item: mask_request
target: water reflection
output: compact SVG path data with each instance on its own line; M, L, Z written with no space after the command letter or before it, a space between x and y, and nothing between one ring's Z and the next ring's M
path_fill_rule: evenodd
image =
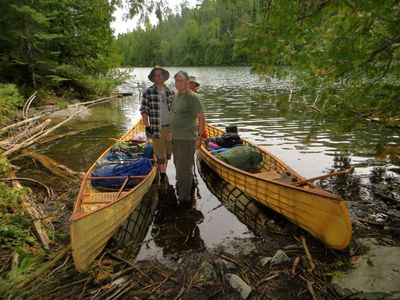
M177 258L183 253L189 251L200 251L204 248L205 244L200 234L200 230L198 226L204 219L203 213L196 208L196 203L194 202L192 207L186 208L182 208L178 206L177 200L174 187L167 182L159 188L159 199L160 199L155 216L151 232L155 245L162 249L163 255L167 255L173 258Z
M339 176L335 176L323 181L317 182L320 186L340 196L344 199L352 201L359 201L362 194L361 190L361 186L360 177L356 176L352 174L346 174ZM352 165L351 158L347 155L335 155L333 161L333 166L326 171L327 174L335 172L342 170L349 169Z
M238 219L250 229L255 232L259 232L263 231L270 220L267 215L267 209L245 194L219 177L210 167L203 162L197 160L197 167L202 178L211 192L216 196L227 209L237 216Z
M116 231L112 237L109 244L113 248L117 248L121 256L129 258L135 258L139 252L148 230L153 220L154 215L158 202L158 184L153 184L145 195L142 200L130 215Z

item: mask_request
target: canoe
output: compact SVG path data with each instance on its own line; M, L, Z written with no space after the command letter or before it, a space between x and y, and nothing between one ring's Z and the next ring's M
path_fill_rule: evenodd
M140 182L133 187L125 190L124 185L118 190L102 190L92 186L92 179L91 174L95 171L96 163L94 163L85 174L76 200L70 220L70 232L73 258L76 269L80 272L86 272L96 257L103 249L115 230L129 215L138 204L149 189L155 178L157 171L155 164L146 176L140 176ZM126 141L132 138L137 134L145 131L144 122L140 119L133 128L126 133L119 141ZM100 155L99 160L105 157L110 151L112 147L110 147L104 153Z
M256 172L247 172L232 166L218 158L209 151L204 143L197 153L198 160L203 161L223 179L245 193L250 197L284 216L289 220L302 228L331 248L336 249L345 249L349 244L351 240L352 228L350 215L345 200L338 196L308 182L302 185L297 184L305 179L279 159L265 149L257 146L244 139L243 143L256 148L262 156L262 160L258 166ZM206 123L206 131L209 138L220 136L224 131ZM285 178L288 171L296 182L286 182Z

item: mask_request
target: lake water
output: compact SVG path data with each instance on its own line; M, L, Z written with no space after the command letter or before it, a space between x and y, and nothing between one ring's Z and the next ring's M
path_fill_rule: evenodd
M379 131L375 124L366 124L365 127L351 133L334 132L328 124L320 125L308 118L309 110L296 108L294 104L303 100L297 95L289 96L289 90L295 90L290 80L285 81L273 80L266 81L251 73L248 67L198 67L180 68L172 67L168 69L171 75L166 85L174 89L173 76L177 71L182 69L196 76L201 85L199 94L204 104L207 122L222 128L229 125L236 125L241 136L266 148L306 178L322 175L328 171L347 164L357 167L354 176L357 180L357 190L368 184L369 176L374 168L383 167L389 175L398 176L400 135L397 129L388 129L383 133ZM245 221L253 218L232 213L234 204L228 204L215 196L229 192L229 187L219 182L210 188L210 181L197 171L198 185L196 207L191 214L182 214L170 208L161 206L157 207L153 204L157 197L160 203L173 196L175 180L173 164L170 163L167 170L170 186L158 193L153 190L151 200L143 202L137 214L142 214L141 224L127 225L132 227L140 225L143 235L131 244L140 245L138 249L138 259L154 256L161 257L166 255L179 256L179 252L183 250L198 251L206 246L225 243L237 237L251 237L255 235L255 225ZM152 68L136 68L130 71L133 78L121 86L119 90L133 92L133 96L125 97L92 107L92 116L72 120L64 130L71 131L88 128L92 129L58 141L50 146L43 146L38 150L77 171L85 171L96 158L109 146L114 142L111 138L119 137L132 126L133 120L139 117L140 96L138 92L151 84L147 77ZM349 195L348 186L333 186L329 187L343 196ZM358 198L369 198L371 193L367 190L359 193ZM352 207L352 214L357 214ZM256 216L262 219L268 217Z

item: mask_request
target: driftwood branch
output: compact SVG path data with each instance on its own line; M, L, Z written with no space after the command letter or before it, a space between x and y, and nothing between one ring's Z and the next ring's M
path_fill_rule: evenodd
M43 137L47 135L70 120L71 119L77 114L80 113L80 110L79 110L73 114L65 120L62 122L52 127L43 133L39 135L35 135L34 137L29 140L15 146L9 149L2 154L5 156L9 156L10 154L20 150L20 149L25 148L31 145Z
M30 118L20 121L7 126L0 129L0 134L1 134L10 130L16 128L20 127L26 124L44 117L41 115Z
M29 106L30 106L33 101L36 97L37 91L35 91L35 93L31 95L24 105L23 107L22 114L23 119L26 119L28 115Z
M315 268L316 267L311 255L305 239L302 235L301 239L302 245L307 257L310 268L310 271L313 272Z
M1 134L15 128L21 127L26 124L44 117L60 109L56 108L48 110L41 112L40 112L35 116L9 125L2 128L0 128L0 134ZM74 107L84 105L90 106L94 104L109 100L117 97L116 95L112 95L114 96L105 97L86 102L82 102L77 104L72 104L67 107Z
M89 101L85 102L78 103L76 104L72 104L67 106L68 108L73 107L81 106L82 105L86 106L90 106L94 104L109 100L117 97L116 95L112 95L112 96L105 97Z
M45 189L47 193L50 198L53 198L54 195L52 189L50 188L46 185L36 180L30 178L20 177L15 177L11 178L4 178L0 179L0 181L29 181L37 184L41 186Z
M53 173L58 176L65 178L81 178L81 173L73 171L64 165L61 164L57 162L51 158L47 156L37 153L25 149L21 151L22 156L23 155L32 158L38 161L45 167Z
M33 221L33 226L35 233L45 249L50 249L50 240L44 227L42 223L42 216L39 211L34 205L28 197L29 196L25 195L22 198L22 205L31 217ZM19 189L22 189L22 185L17 181L14 181L14 186ZM11 174L11 178L15 178L15 176Z
M47 127L51 122L50 118L32 128L27 127L22 131L16 135L13 136L0 142L0 147L4 149L9 149L20 141L23 140L27 140L27 137L31 137L31 138L37 135L42 133L45 127Z

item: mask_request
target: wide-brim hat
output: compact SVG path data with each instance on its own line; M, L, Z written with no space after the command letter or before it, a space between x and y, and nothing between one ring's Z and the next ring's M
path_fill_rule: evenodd
M199 84L195 76L189 76L189 84L191 82L195 83L196 87L199 87L200 86L200 82Z
M168 80L170 75L168 71L163 68L159 66L155 66L151 71L149 75L148 74L148 78L151 82L155 82L154 79L154 73L156 69L157 71L157 69L162 71L164 77L164 81L167 81Z

